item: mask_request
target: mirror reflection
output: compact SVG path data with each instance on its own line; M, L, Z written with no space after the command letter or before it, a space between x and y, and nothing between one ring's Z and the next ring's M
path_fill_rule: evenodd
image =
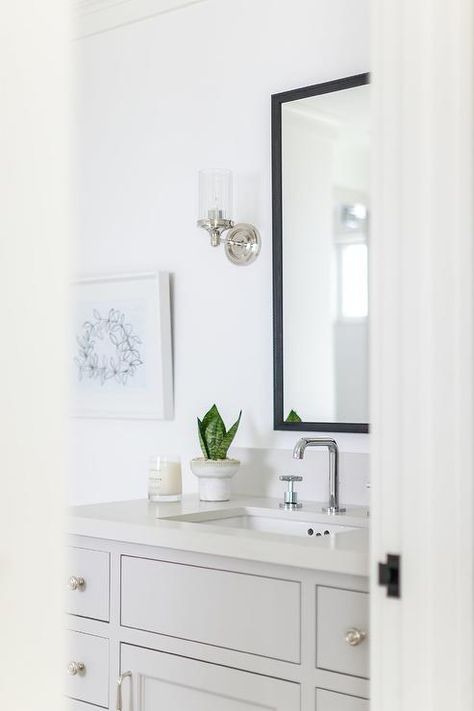
M368 423L368 289L369 203L369 163L370 141L369 110L369 85L364 85L283 102L281 107L281 228L283 391L283 420L292 410L303 422L335 424Z

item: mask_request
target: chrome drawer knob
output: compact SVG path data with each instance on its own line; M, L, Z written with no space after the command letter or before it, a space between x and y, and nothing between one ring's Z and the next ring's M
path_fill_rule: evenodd
M364 641L367 636L367 633L356 628L350 628L345 635L345 642L351 646L356 646L360 644Z
M83 673L85 671L85 667L84 663L80 662L72 661L67 665L67 672L71 675L75 675Z
M68 590L72 591L79 590L83 590L85 587L85 579L81 577L73 576L71 576L68 581L67 586Z

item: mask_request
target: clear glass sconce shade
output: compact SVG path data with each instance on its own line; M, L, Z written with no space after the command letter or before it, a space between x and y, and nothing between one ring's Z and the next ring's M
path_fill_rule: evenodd
M232 172L228 170L203 170L199 172L199 214L198 219L202 220L206 219L215 220L230 220L232 217Z

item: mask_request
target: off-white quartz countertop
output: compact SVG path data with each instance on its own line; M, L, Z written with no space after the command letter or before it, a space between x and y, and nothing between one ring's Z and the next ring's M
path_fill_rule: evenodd
M169 520L167 518L204 512L252 507L279 511L278 500L260 497L233 497L232 501L220 503L201 502L196 495L185 495L180 503L150 503L147 499L79 506L69 509L66 528L68 534L227 557L318 570L362 576L369 576L368 551L368 524L367 509L360 507L348 507L347 513L332 517L321 513L321 502L305 502L303 509L286 514L302 521L309 519L335 525L357 526L361 528L331 536L314 537L267 533L194 522Z

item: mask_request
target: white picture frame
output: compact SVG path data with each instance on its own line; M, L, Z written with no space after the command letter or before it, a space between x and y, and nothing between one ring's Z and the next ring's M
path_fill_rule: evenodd
M85 278L75 281L72 286L73 317L71 362L72 366L72 381L73 417L130 419L173 419L173 391L172 348L169 273L156 272Z

